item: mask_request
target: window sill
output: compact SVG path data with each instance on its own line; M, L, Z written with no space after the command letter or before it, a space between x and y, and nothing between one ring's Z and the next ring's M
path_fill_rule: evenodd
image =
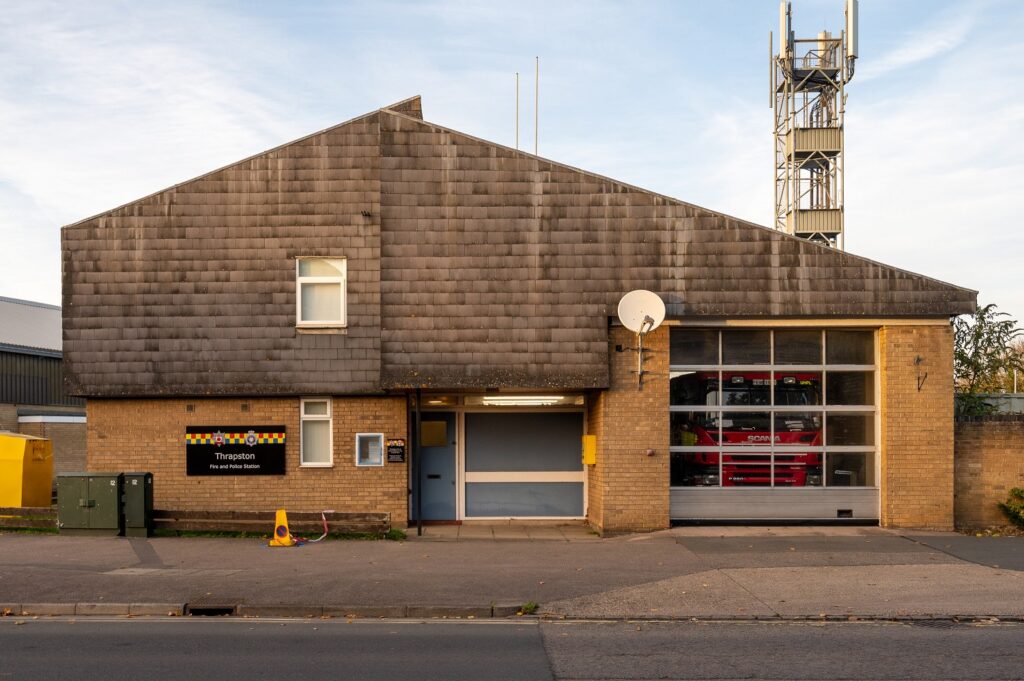
M347 325L338 325L334 326L328 325L317 325L313 326L296 326L296 334L309 334L314 335L318 334L345 335L349 334Z
M364 464L356 463L356 468L384 468L384 464L383 463Z
M309 468L314 469L321 468L321 469L334 467L334 463L300 463L300 468Z

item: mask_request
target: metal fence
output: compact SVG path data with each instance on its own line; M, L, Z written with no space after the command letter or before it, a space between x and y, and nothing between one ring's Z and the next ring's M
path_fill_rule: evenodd
M1024 393L1002 393L1000 394L989 394L981 396L987 404L994 406L998 413L1017 414L1024 414Z

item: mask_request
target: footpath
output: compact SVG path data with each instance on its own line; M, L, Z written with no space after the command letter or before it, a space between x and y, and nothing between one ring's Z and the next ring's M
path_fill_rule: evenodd
M244 616L469 618L514 617L521 613L553 618L754 620L963 619L1024 620L1024 537L969 537L951 533L904 533L876 528L830 527L695 527L600 539L582 527L466 526L462 528L426 528L425 536L404 541L327 541L295 548L269 548L258 539L188 538L94 538L10 533L0 535L0 612L9 616L82 615L184 615L229 614Z

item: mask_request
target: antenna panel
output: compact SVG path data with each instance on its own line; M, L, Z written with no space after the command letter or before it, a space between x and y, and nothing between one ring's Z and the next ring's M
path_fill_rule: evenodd
M779 53L780 57L784 57L790 49L791 29L791 11L790 2L783 0L780 2L779 13L780 39L780 48Z
M858 15L858 0L847 0L846 13L846 28L847 58L856 59L858 55L858 24L859 20Z
M664 321L666 310L664 303L658 295L646 290L634 290L624 295L618 305L618 317L623 326L636 333L646 333L655 329Z

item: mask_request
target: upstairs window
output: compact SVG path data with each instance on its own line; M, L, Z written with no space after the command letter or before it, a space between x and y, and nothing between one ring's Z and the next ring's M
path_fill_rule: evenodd
M344 327L346 323L346 259L300 258L296 260L297 304L297 327Z

